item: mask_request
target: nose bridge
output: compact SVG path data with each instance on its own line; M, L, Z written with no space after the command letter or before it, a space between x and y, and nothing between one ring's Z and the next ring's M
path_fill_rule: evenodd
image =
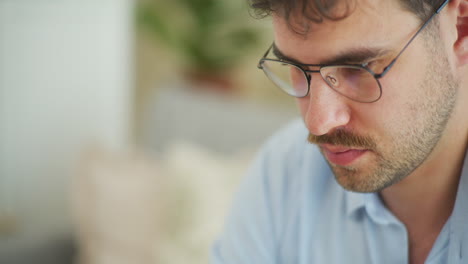
M350 119L350 111L347 103L347 99L333 90L323 79L319 71L308 71L311 76L309 91L309 95L305 99L306 106L304 116L305 122L310 132L315 135L323 135L338 127L346 125Z

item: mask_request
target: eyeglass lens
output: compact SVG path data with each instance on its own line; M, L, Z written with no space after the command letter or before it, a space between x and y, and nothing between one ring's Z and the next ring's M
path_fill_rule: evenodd
M342 95L359 102L372 102L380 98L381 90L378 82L371 73L364 68L358 66L346 65L341 66L325 66L320 69L320 74L327 84L334 90ZM300 68L291 64L278 61L263 60L262 67L264 72L278 87L290 95L297 97L303 97L307 95L309 90L309 83L305 72Z

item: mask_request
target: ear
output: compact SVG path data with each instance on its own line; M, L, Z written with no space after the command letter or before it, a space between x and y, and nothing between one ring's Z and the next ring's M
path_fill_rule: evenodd
M456 7L457 13L457 31L458 35L455 43L454 44L454 49L457 60L458 66L464 66L468 64L468 0L461 0L457 1L452 1L458 3Z

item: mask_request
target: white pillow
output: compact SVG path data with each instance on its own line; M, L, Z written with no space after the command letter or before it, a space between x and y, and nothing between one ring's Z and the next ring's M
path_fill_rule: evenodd
M240 179L246 170L254 152L247 150L228 155L215 152L189 142L179 141L170 145L159 158L139 152L127 153L110 153L103 150L93 150L88 152L82 163L81 168L72 186L75 217L80 250L80 263L85 264L148 264L207 263L210 246L223 225L223 220L231 202L232 195Z

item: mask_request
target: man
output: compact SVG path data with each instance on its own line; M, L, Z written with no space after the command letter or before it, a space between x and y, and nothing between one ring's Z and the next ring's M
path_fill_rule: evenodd
M274 30L274 43L260 61L258 65L277 86L296 98L303 121L293 123L272 138L262 150L239 191L224 231L212 250L212 263L258 264L267 263L327 263L468 263L468 162L466 157L468 125L468 0L304 0L253 0L253 8L271 13Z

